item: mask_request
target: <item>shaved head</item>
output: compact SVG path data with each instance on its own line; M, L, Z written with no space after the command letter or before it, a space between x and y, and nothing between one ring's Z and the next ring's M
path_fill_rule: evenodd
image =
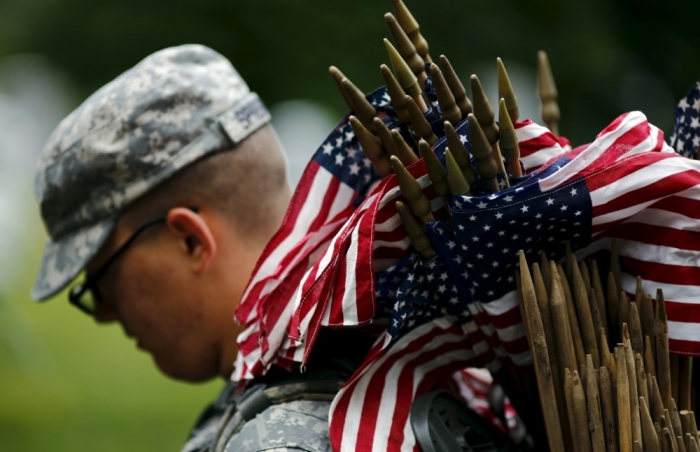
M286 176L286 161L276 134L270 125L266 125L247 138L240 144L231 150L210 155L185 168L130 206L123 215L123 220L130 224L136 225L157 215L163 214L174 207L210 208L225 217L238 235L251 239L267 241L279 226L289 201L290 191Z

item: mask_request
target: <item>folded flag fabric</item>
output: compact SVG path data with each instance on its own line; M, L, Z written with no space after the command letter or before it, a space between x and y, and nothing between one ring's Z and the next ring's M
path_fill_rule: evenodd
M681 155L693 159L697 159L698 153L700 146L700 81L699 79L686 95L679 103L676 109L676 115L674 129L673 133L669 141L671 146Z

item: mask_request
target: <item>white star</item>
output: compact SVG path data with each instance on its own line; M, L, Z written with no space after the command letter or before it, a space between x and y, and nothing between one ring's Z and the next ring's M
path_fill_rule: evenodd
M577 211L576 213L575 211L575 216L580 216L582 213L582 211Z
M353 158L354 158L357 153L357 150L353 147L349 147L347 150L348 157Z
M478 254L477 255L477 259L483 259L484 257L484 255L480 253Z
M561 207L561 211L566 211L568 207L569 206L564 205Z
M482 276L484 279L489 277L489 274L487 273L483 273Z
M539 223L536 227L536 230L540 230L542 227L541 223L540 225Z
M552 205L554 201L552 198L548 198L546 201L547 205Z
M497 199L498 196L495 194L491 194L488 198L489 200L493 200Z
M505 248L502 250L503 254L507 254L509 251L509 249L507 248Z
M472 215L469 217L470 221L475 221L476 219L477 218L473 215Z
M341 147L343 143L343 139L344 138L340 137L336 139L336 145L334 146L338 147Z
M487 204L485 202L481 201L477 206L477 207L482 208L482 209L487 207Z
M503 231L499 231L498 234L500 236L502 236L506 233Z
M501 219L503 216L503 214L499 212L499 213L496 214L496 219Z
M323 145L323 153L326 155L331 155L334 148L330 143L327 143Z
M454 260L455 261L459 264L461 264L462 260L461 256L457 255Z
M453 241L451 240L447 242L448 247L451 249L456 246L456 243Z
M700 128L700 120L697 118L692 118L691 121L690 127L693 128Z
M352 175L356 175L359 174L360 166L355 163L354 163L349 167L351 176Z
M540 213L536 214L535 218L538 219L539 219L543 216L541 215L543 214Z
M686 109L690 106L686 100L685 98L683 99L682 99L678 105L679 109L680 107L684 113Z
M487 248L491 248L495 245L491 242L490 242L487 244Z
M517 240L519 236L520 235L515 234L517 235L513 235L512 238L513 240Z
M467 135L460 135L459 138L462 143L467 143L468 141Z
M493 268L498 267L499 263L496 261L495 260L492 264L492 266L495 267Z
M700 111L700 98L697 99L696 98L693 104L693 108L696 110Z
M342 163L345 158L346 157L341 154L339 154L335 156L335 164L338 165L342 165Z
M466 228L461 224L459 224L458 227L459 230L462 231Z
M575 196L577 194L577 190L576 188L572 188L571 192L569 193L573 196Z
M513 276L509 276L507 280L510 284L511 283L514 281L514 277Z
M508 195L510 196L504 196L504 201L509 202L511 202L513 200L513 196Z
M479 237L477 236L473 236L472 238L474 242L478 242L479 241Z
M523 205L520 210L524 213L528 212L529 208L528 206L524 205Z
M489 231L491 228L491 226L487 225L484 226L484 231Z

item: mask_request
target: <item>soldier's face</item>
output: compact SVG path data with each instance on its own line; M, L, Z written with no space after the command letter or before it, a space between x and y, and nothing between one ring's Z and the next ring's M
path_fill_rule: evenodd
M145 233L125 251L98 282L98 287L103 300L96 314L98 322L118 321L128 336L134 338L138 347L150 353L161 370L172 377L192 381L205 380L221 373L222 353L226 353L223 340L235 343L235 334L232 338L234 303L230 303L229 312L222 312L222 308L214 302L208 272L202 272L202 255L213 251L186 232L180 235L168 222ZM88 267L88 273L110 255L133 231L119 225L113 236Z

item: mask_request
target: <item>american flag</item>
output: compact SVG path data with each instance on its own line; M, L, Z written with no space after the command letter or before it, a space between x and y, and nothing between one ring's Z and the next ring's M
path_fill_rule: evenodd
M623 289L634 293L636 275L642 276L647 292L661 286L667 301L670 346L674 353L700 354L700 321L692 294L697 292L699 235L697 223L700 180L700 163L679 156L663 141L663 132L649 124L642 113L632 112L618 118L591 143L559 157L510 188L488 196L452 197L448 202L455 242L451 255L462 258L467 295L458 299L459 306L480 305L495 327L502 344L519 336L512 331L522 330L513 278L519 249L523 249L532 261L542 251L555 258L562 255L564 241L569 240L580 259L608 247L612 238L617 240L623 268ZM468 363L473 357L473 349L465 345L459 316L434 314L450 304L451 297L436 297L431 319L378 344L360 369L345 386L334 402L331 414L331 440L335 450L416 450L406 411L416 396L454 372L454 363ZM380 426L372 430L367 422L379 422Z
M688 158L697 159L698 151L700 144L700 79L679 103L676 109L676 115L674 131L669 141L672 147L680 154Z
M302 288L300 282L332 242L333 238L353 214L357 206L379 181L368 160L364 155L348 121L348 114L334 129L324 141L308 164L298 184L281 227L268 244L260 257L236 312L236 319L247 327L238 339L239 351L232 380L239 381L263 375L273 362L287 368L294 361L301 361L302 354L298 348L299 342L291 339L295 303ZM388 106L390 98L383 87L366 96L381 116L389 125L396 122L394 110Z

